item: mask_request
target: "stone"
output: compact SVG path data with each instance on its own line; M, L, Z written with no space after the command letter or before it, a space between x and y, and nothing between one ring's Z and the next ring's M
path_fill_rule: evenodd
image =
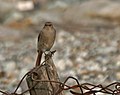
M15 71L16 67L16 63L13 61L9 61L5 63L5 71L9 72L13 72L14 69Z
M116 72L116 76L117 80L120 80L120 72Z
M5 57L4 56L0 54L0 61L4 61L5 59Z
M16 8L20 11L29 11L34 9L34 5L32 1L20 1L16 4Z
M55 64L57 68L61 71L65 70L66 66L66 65L64 60L60 60Z

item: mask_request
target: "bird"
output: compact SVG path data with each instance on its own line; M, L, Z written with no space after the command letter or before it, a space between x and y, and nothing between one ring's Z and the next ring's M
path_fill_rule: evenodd
M37 57L36 66L39 66L41 62L42 54L46 52L46 51L50 51L50 50L52 47L55 41L56 33L56 31L52 23L53 22L46 22L43 28L40 32L38 36L37 44L37 48L38 56Z

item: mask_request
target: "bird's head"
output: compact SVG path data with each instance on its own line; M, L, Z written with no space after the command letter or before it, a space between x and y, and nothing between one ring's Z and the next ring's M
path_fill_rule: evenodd
M52 22L46 22L44 27L53 27Z

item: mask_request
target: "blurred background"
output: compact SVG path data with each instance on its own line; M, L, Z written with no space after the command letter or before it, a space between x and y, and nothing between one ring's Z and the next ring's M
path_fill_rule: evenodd
M0 0L0 89L7 91L13 91L24 74L35 66L35 62L37 54L36 47L37 38L40 31L44 25L45 21L51 21L56 29L57 33L56 41L52 49L57 51L53 57L54 62L57 68L61 81L64 81L68 76L72 76L78 78L81 84L87 82L97 84L101 83L105 85L115 81L120 81L120 0ZM25 80L20 87L18 92L21 92L27 89ZM75 83L72 81L67 82L71 85Z

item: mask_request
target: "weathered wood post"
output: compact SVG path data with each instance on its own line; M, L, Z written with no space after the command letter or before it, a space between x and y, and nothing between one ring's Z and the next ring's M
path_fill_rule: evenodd
M60 82L59 77L57 73L57 70L54 64L52 57L52 53L47 53L49 54L45 55L45 60L44 64L41 65L36 67L35 68L32 72L32 73L29 74L26 79L28 86L30 90L29 93L30 91L30 95L56 95L55 93L60 89L59 86L61 84L53 82L48 82L51 81L55 81L59 82L59 80ZM57 94L60 95L64 95L63 93L59 93L61 94Z

